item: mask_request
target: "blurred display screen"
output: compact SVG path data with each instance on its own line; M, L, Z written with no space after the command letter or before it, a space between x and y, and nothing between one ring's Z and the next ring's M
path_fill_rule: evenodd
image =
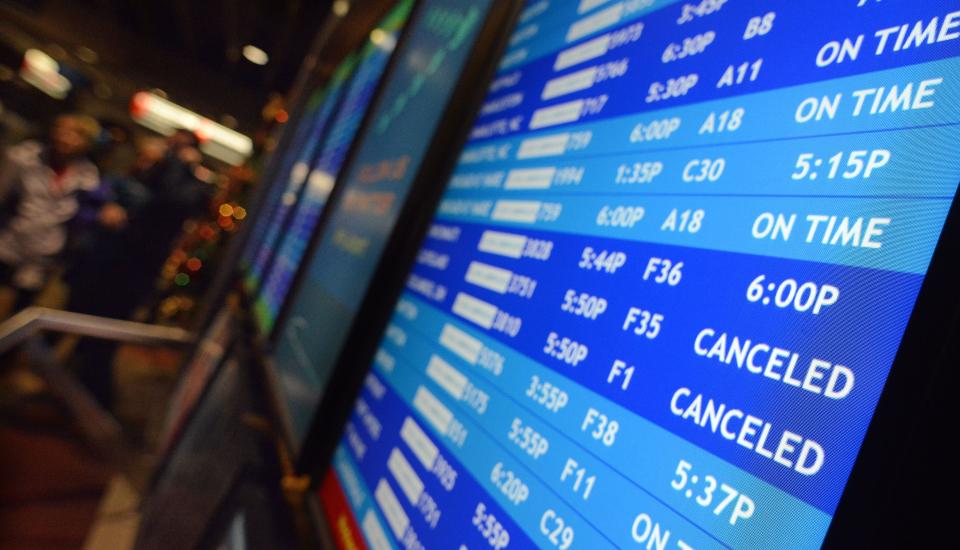
M324 91L313 96L308 104L305 119L297 129L267 201L266 215L260 217L252 234L253 243L247 248L252 253L244 282L248 291L254 292L258 289L276 251L278 241L289 223L291 214L298 202L310 171L310 166L323 142L324 135L343 95L343 89L356 64L356 57L351 55L340 64Z
M528 1L446 191L320 492L343 546L478 548L810 548L823 542L875 410L960 180L960 12L955 2L663 0Z
M169 400L161 433L159 438L161 453L165 455L171 450L173 445L184 428L190 416L219 367L234 336L234 328L229 308L224 308L217 315L199 343L191 358L180 373L178 383Z
M450 0L423 1L398 52L397 60L372 111L371 126L358 142L356 156L342 178L345 191L335 205L301 287L292 298L290 315L281 328L274 361L296 446L304 440L329 376L412 185L489 7L490 0L476 1L466 5Z
M263 438L244 424L244 418L265 413L259 409L256 388L250 372L235 356L229 356L216 372L203 399L198 402L196 410L189 422L185 424L182 435L167 455L150 488L149 496L138 506L141 516L134 548L149 550L166 550L172 548L194 548L211 526L211 522L233 490L246 469L257 462L262 452Z
M300 200L296 205L281 240L254 306L257 321L263 332L269 334L272 330L298 270L348 152L395 47L397 38L411 10L413 0L402 0L370 34L370 38L358 56L357 65L319 152L304 182Z

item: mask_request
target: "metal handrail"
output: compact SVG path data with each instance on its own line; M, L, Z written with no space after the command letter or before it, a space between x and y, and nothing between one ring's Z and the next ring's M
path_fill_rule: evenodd
M49 331L110 340L120 342L162 346L166 345L181 346L192 344L196 337L188 331L178 328L153 325L40 307L31 307L21 311L0 325L0 354L19 346L32 336L42 331Z

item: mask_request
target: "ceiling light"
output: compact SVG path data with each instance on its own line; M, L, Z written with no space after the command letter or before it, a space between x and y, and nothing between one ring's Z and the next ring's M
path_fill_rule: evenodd
M20 69L20 75L22 79L48 95L57 99L65 99L72 88L71 82L60 73L60 67L58 62L43 51L36 49L30 49L25 52L22 65Z
M350 3L346 0L336 0L333 2L332 9L333 13L338 17L343 17L349 12L350 8Z
M263 50L254 45L248 44L243 47L242 54L245 59L254 64L263 66L267 64L269 60L268 54Z
M149 92L138 92L132 98L130 108L131 116L136 122L165 135L169 135L178 129L185 129L193 132L201 138L201 150L207 154L231 164L239 165L253 153L253 144L250 138L225 126L214 122L170 101Z

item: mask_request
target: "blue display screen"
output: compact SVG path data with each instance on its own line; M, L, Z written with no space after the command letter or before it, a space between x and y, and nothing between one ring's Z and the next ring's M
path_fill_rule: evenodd
M268 216L262 217L263 223L256 226L254 233L256 253L253 257L245 282L250 291L258 289L276 251L278 243L288 224L291 213L297 205L308 177L311 164L323 142L324 135L343 95L343 90L356 62L355 56L349 56L338 68L324 92L312 102L309 122L298 128L292 148L280 172L275 189L268 201Z
M423 3L396 54L396 62L372 111L370 129L360 137L353 161L342 175L343 194L331 208L330 217L303 282L292 297L290 315L281 327L274 361L296 445L304 440L327 382L409 192L484 18L490 1L477 1L465 6L454 0L431 0Z
M268 334L272 331L281 307L286 299L312 236L323 212L348 152L387 65L398 35L411 10L412 0L403 0L388 14L360 52L356 69L348 85L319 153L302 185L301 197L295 208L264 282L255 304L255 313L261 330Z
M260 184L268 186L263 202L263 213L254 222L254 228L251 232L251 236L243 252L241 260L243 269L247 270L251 267L263 240L263 233L273 220L273 211L279 204L285 187L280 182L289 177L289 173L306 142L314 123L317 110L322 103L324 93L320 91L312 94L305 106L302 115L289 124L283 131L293 133L289 148L274 152L279 157L276 175L269 180Z
M821 546L861 447L960 181L960 13L958 3L861 0L791 2L609 0L529 1L510 41L385 336L321 492L329 510L345 510L357 529L339 536L362 538L374 547L568 548L808 548Z

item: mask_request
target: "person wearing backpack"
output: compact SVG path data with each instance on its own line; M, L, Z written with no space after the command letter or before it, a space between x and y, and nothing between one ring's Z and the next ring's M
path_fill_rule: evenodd
M100 131L98 123L92 118L81 115L65 115L57 118L46 142L28 140L9 148L0 160L0 285L12 287L16 292L15 311L29 306L46 283L67 241L67 225L79 209L78 192L95 190L99 184L99 174L96 167L87 157Z

